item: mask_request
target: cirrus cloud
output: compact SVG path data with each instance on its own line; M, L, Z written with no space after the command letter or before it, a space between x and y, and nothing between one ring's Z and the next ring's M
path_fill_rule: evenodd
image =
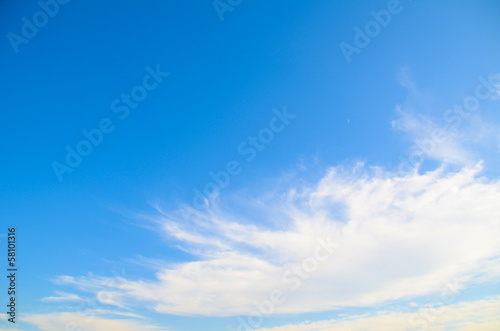
M77 285L92 292L109 291L115 299L125 303L142 301L160 313L187 315L225 316L248 314L255 309L255 303L267 298L274 289L284 292L285 301L275 307L275 313L298 313L324 311L342 307L359 307L417 297L439 291L446 280L458 278L465 284L498 278L498 269L492 261L500 257L500 207L500 182L480 177L481 163L455 171L448 171L445 166L422 174L416 172L403 176L360 164L353 167L331 167L319 182L311 184L291 180L275 199L252 202L269 219L280 217L271 224L256 225L256 221L214 202L206 212L192 210L190 219L184 219L180 211L162 212L154 220L163 233L173 239L197 257L196 261L165 266L158 271L154 281L135 281L123 279L115 283L104 277L59 277L58 282ZM338 247L332 256L306 277L297 272L285 274L287 270L299 267L301 261L313 255L318 238L332 237Z

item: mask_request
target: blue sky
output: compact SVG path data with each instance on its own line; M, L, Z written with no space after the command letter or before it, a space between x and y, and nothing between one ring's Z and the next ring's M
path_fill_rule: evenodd
M256 320L254 330L374 330L412 329L491 330L499 329L500 273L499 219L500 77L500 3L493 1L303 1L281 2L228 0L187 2L121 1L15 1L0 1L1 61L1 147L4 158L0 171L2 244L9 225L17 226L19 267L18 322L14 325L2 317L0 330L52 330L79 327L83 330L236 330L274 290L284 291L285 303L273 303L273 313ZM292 270L313 262L303 279ZM443 308L421 316L428 302ZM448 283L454 284L454 296L441 296ZM341 45L358 48L347 57ZM386 17L384 24L375 23L374 15ZM318 251L328 255L320 262Z

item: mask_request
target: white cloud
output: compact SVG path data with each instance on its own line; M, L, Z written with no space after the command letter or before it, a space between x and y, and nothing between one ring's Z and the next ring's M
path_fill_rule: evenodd
M367 330L376 331L424 330L433 331L453 330L454 331L493 331L500 330L500 296L469 302L462 302L445 306L439 306L434 310L426 311L424 310L418 314L413 313L401 308L390 311L381 311L374 314L359 315L333 320L318 321L310 323L304 323L293 325L287 325L278 327L258 329L261 331L363 331Z
M409 90L415 93L419 93L414 82L414 80L412 76L411 69L408 64L404 64L398 71L397 76L396 78L400 85Z
M85 316L81 314L64 312L62 313L38 314L27 314L22 320L22 321L36 326L43 331L64 330L95 331L107 331L111 330L130 331L146 331L150 330L159 331L166 331L166 329L151 325L146 324L143 322L131 319L112 319L94 316Z
M462 166L477 162L498 149L499 127L490 121L482 119L481 109L485 106L489 105L488 101L497 99L500 92L500 73L478 77L477 84L468 95L459 96L462 102L451 101L447 108L435 109L436 97L429 92L418 89L410 74L410 68L406 65L399 70L398 79L399 83L409 91L407 97L402 105L396 106L397 119L390 122L393 127L405 133L412 144L411 148L403 158L401 168L406 170L418 168L425 159L432 159L449 164L454 164Z
M41 301L46 302L65 301L84 301L84 299L77 295L58 291L54 292L59 296L54 296L42 298Z
M78 286L92 292L107 291L121 293L114 299L122 305L143 300L160 313L220 316L248 314L255 310L255 303L268 299L272 290L279 289L285 293L286 301L275 307L275 313L294 313L322 311L339 307L368 306L389 301L420 296L440 291L444 282L457 277L466 283L490 280L498 278L498 269L490 261L500 256L500 207L500 183L479 176L480 164L454 172L441 168L432 172L400 176L378 169L359 165L351 169L334 167L315 185L306 185L291 181L287 190L275 200L261 203L261 215L279 215L280 219L268 226L258 226L241 214L214 204L208 212L194 211L189 219L183 219L179 212L165 213L156 220L164 232L181 242L188 249L198 253L198 261L182 263L160 269L154 281L136 281L90 276L76 278L67 276L59 277L59 282ZM336 252L303 281L297 273L283 278L284 273L314 254L318 239L330 236L340 245ZM292 289L299 279L301 284L296 290Z
M412 142L412 151L415 155L412 157L418 161L412 162L416 165L421 163L424 158L428 158L438 160L447 163L465 165L469 164L474 158L472 152L465 146L465 142L478 139L478 135L484 131L474 131L470 130L464 131L459 131L457 125L440 126L434 118L420 114L413 114L409 111L404 111L399 105L395 110L399 117L397 120L392 121L392 126L406 133ZM480 119L476 119L475 123L479 123Z
M102 309L92 309L93 313L97 315L112 315L130 317L140 319L145 319L144 317L134 313L121 311L108 310Z
M97 300L101 303L115 306L121 308L127 308L122 304L120 302L120 298L121 294L117 292L109 291L98 291L96 295Z
M207 203L208 208L204 212L185 205L174 211L164 211L160 206L152 218L160 234L176 242L181 249L194 255L195 261L175 264L144 259L138 263L154 265L156 279L135 281L122 277L102 277L91 275L81 277L61 276L56 281L61 284L72 284L83 290L96 294L100 302L122 308L140 304L166 314L220 316L247 315L255 311L257 305L270 298L275 289L284 292L285 301L273 307L275 313L298 313L323 311L344 307L364 307L409 298L415 299L441 290L444 282L458 278L463 285L499 280L500 237L500 182L481 177L482 164L467 144L487 141L494 135L495 129L475 115L467 118L468 124L462 127L454 122L444 127L427 115L415 115L411 106L424 107L433 99L426 93L419 91L411 78L409 68L405 66L398 76L400 83L411 92L404 108L398 107L399 118L393 122L394 127L408 133L415 148L420 148L428 157L441 161L441 167L432 172L400 174L361 164L351 167L331 167L318 182L310 183L288 175L282 187L274 189L261 199L238 196L230 208L224 207L216 196ZM318 252L318 238L332 238L339 247L311 272L304 273L305 263ZM450 169L449 164L460 167Z
M10 317L7 314L3 313L4 314L0 314L0 320L2 320L2 324L11 324L14 326L10 327L4 326L0 326L0 331L21 331L21 329L17 329L19 328L15 327L15 324L9 322L6 320Z

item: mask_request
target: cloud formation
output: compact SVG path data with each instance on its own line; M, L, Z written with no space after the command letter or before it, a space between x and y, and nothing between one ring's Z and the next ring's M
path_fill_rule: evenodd
M55 292L59 296L54 296L46 297L42 298L41 301L46 302L51 302L70 301L84 301L84 299L77 295L58 291Z
M166 329L144 323L144 322L131 319L113 319L101 317L95 317L90 318L78 313L73 313L65 312L63 313L35 314L26 315L22 320L24 322L35 325L42 331L65 330L94 331L107 331L111 330L130 331L167 331Z
M432 331L452 330L455 331L494 331L500 329L500 296L499 296L475 301L463 302L442 307L439 314L429 314L429 321L415 319L415 314L409 312L401 308L394 311L382 311L372 314L358 315L335 320L328 320L269 328L258 329L258 331L360 331L368 330L375 331L425 330Z
M412 81L409 67L404 67L398 78L401 84L410 91L404 106L397 106L399 118L391 124L409 135L414 149L419 149L421 159L407 172L389 170L360 163L352 166L336 166L325 170L318 180L304 180L307 169L302 165L299 175L284 178L258 198L238 194L229 204L215 195L205 201L207 208L203 211L185 204L174 210L166 210L157 205L155 214L149 217L160 234L181 249L193 255L193 261L175 264L154 260L155 280L132 280L125 277L61 276L55 280L61 284L71 284L94 294L101 304L130 309L135 302L164 314L218 316L252 315L267 305L268 313L291 314L326 311L346 307L369 307L379 304L419 298L440 292L446 282L458 280L461 287L500 280L500 223L500 181L482 177L483 164L470 147L470 143L483 143L495 135L495 128L481 120L475 107L470 105L471 95L464 98L463 106L471 117L461 117L460 124L445 121L447 109L443 115L445 125L429 116L413 112L412 107L423 107L431 98ZM492 97L497 88L493 83L500 75L490 75L485 78L481 77L475 91L476 99L485 100ZM418 169L425 157L439 161L439 168L424 173ZM449 112L460 114L461 108L455 108ZM152 263L144 258L144 266Z
M331 167L321 180L311 185L290 181L288 188L274 199L252 203L260 208L259 213L276 221L257 225L241 213L214 204L207 212L193 211L193 218L183 220L181 211L164 213L155 219L164 234L173 238L197 257L196 261L167 266L156 273L156 281L134 281L123 278L118 281L96 276L75 277L63 276L58 279L59 283L72 284L95 293L103 291L111 293L115 304L142 301L161 313L188 315L224 316L249 314L276 289L283 293L284 301L275 307L276 313L298 313L322 311L342 307L358 307L416 297L440 291L444 282L458 278L464 283L485 281L498 278L498 269L492 261L499 258L500 183L481 177L481 163L457 171L447 171L445 167L422 174L417 173L401 176L383 170L358 164L354 167ZM329 258L319 263L313 272L305 273L303 261L314 256L319 239L333 241L337 247Z

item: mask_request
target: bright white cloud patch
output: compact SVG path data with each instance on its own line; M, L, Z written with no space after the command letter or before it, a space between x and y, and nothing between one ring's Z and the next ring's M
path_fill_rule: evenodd
M368 314L349 317L336 320L329 320L270 328L259 329L259 331L361 331L369 330L374 331L387 331L416 330L439 331L445 330L462 331L493 331L500 330L500 297L497 297L474 301L436 307L423 315L419 316L399 309L399 311L382 311L375 314Z
M405 157L400 156L399 173L405 173L409 170L420 166L425 159L432 159L449 164L454 164L462 166L470 165L497 150L499 129L495 123L483 118L482 109L492 105L487 101L497 99L500 85L500 73L478 76L477 84L468 95L463 95L459 98L459 102L450 103L445 109L435 109L435 96L424 89L419 89L411 76L411 71L408 66L404 66L399 70L398 77L399 83L408 90L408 95L402 105L396 106L397 119L391 122L393 127L405 133L413 144Z
M129 331L168 331L165 329L154 326L132 319L111 319L93 316L91 317L75 313L69 313L34 314L26 315L22 320L22 321L35 325L42 331L65 330L94 331L108 331L112 330Z
M56 291L57 296L53 296L42 298L41 301L47 302L51 302L70 301L83 301L85 300L75 294L66 293L64 292Z
M0 331L21 331L21 329L17 328L14 326L6 326L4 325L13 324L7 321L8 317L8 315L6 314L0 314L0 318L2 325L1 327L0 325Z
M480 177L481 168L480 164L453 173L442 168L428 173L397 176L379 169L358 165L350 169L334 166L318 183L311 185L289 183L290 187L278 198L254 203L263 219L274 220L267 225L255 225L256 221L216 205L206 212L192 211L190 218L184 219L181 212L165 213L156 220L164 233L179 240L184 248L197 254L199 260L162 268L156 275L156 281L133 281L122 278L117 280L91 276L76 278L66 276L59 278L59 282L76 285L91 292L107 291L113 294L113 304L143 301L160 313L223 316L253 313L257 305L274 300L272 311L276 313L296 313L320 311L342 307L358 307L439 292L447 281L458 279L464 284L498 278L498 266L491 261L500 257L500 183ZM336 245L328 245L330 239Z
M391 122L392 126L404 132L410 136L413 143L412 149L408 156L410 163L414 165L420 165L425 158L436 159L448 163L452 163L464 165L470 163L470 160L474 159L471 151L467 149L464 143L476 139L484 130L466 130L458 131L459 125L454 123L444 126L437 124L435 119L421 114L413 114L409 111L403 110L399 106L395 108L399 118ZM476 119L476 123L481 122ZM486 124L481 123L483 127Z

